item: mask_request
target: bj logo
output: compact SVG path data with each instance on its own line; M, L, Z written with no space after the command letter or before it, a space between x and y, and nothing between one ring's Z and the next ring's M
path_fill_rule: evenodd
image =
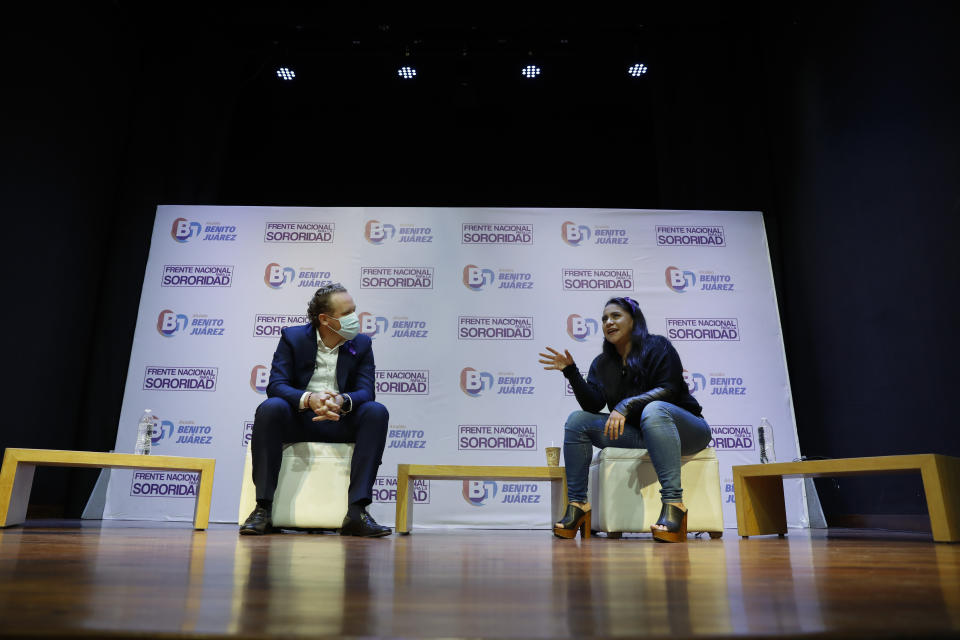
M483 268L468 263L463 270L463 283L470 291L481 291L484 287L493 283L495 279L495 274L491 269Z
M197 222L191 222L184 218L178 218L173 221L171 232L171 236L178 242L183 243L187 242L190 238L195 237L200 235L203 226Z
M469 480L464 480L462 492L465 501L472 506L480 507L485 505L488 500L492 500L497 495L497 483L493 481Z
M264 281L267 286L273 289L280 289L285 285L293 282L296 276L295 270L290 267L283 267L277 263L270 263L265 267L264 277Z
M685 369L683 371L683 378L691 394L695 394L699 391L705 390L707 381L705 376L700 373L692 373Z
M185 329L188 323L188 319L186 315L182 314L178 314L169 309L165 309L160 312L157 322L157 329L160 334L165 337L172 337L178 332Z
M665 278L667 286L673 291L679 293L683 293L690 289L694 288L696 283L696 276L693 272L679 269L673 266L668 266L665 271Z
M561 231L562 240L571 246L579 246L582 242L589 241L591 234L590 228L584 225L579 225L570 221L566 221L562 224Z
M577 314L570 314L567 319L567 332L570 337L579 342L584 342L590 337L596 335L599 331L599 323L596 319L590 318L584 318Z
M460 378L460 387L463 392L471 397L477 397L484 391L491 389L493 385L494 377L490 372L478 371L470 367L466 367L461 371Z
M172 422L168 420L162 420L157 426L155 423L151 436L151 445L158 445L160 441L166 438L170 438L173 434L174 430L174 426Z
M364 234L365 239L372 244L379 245L385 240L391 239L396 235L396 230L394 225L386 223L382 223L376 220L370 220L366 222Z
M389 321L384 317L378 316L365 312L361 312L358 317L360 322L360 332L372 338L377 335L386 334L389 328Z
M265 394L269 379L270 369L263 365L257 365L252 368L250 378L250 386L256 393Z

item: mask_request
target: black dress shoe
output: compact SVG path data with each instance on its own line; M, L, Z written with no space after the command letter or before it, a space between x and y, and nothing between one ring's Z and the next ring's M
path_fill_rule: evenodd
M341 526L340 535L345 536L372 537L380 537L389 535L393 532L390 527L380 525L369 515L365 509L361 508L359 511L359 517L352 518L349 511L345 517Z
M258 505L248 517L239 530L240 535L261 535L273 532L272 519L271 510Z

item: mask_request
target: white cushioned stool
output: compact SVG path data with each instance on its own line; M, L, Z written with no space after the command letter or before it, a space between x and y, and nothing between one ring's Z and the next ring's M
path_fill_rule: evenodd
M273 502L272 519L274 527L331 529L340 527L347 510L351 463L354 447L353 443L298 442L284 445L278 483ZM252 478L252 455L249 446L244 466L238 521L242 524L256 505L255 487Z
M649 532L651 526L658 520L661 509L660 484L647 450L609 447L600 451L591 462L588 493L592 508L592 528L618 537L621 532ZM681 483L683 490L683 503L688 509L688 532L709 532L712 538L719 538L723 531L722 501L718 463L714 448L706 448L697 453L681 457Z

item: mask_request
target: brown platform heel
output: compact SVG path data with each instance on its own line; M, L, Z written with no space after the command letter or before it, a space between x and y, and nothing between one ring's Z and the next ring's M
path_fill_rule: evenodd
M589 538L591 534L591 510L585 511L577 507L572 504L568 504L566 512L562 520L560 520L559 526L554 526L553 531L554 535L561 538L570 539L574 538L579 530L583 539Z
M656 524L666 526L666 530L658 529L654 526L651 526L651 532L655 540L661 542L686 542L687 530L687 519L688 511L681 509L675 505L671 504L663 504L659 519Z

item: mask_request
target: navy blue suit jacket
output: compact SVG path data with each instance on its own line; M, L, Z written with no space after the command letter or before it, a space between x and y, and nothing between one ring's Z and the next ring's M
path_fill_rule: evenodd
M267 392L268 397L280 397L287 401L295 412L299 411L300 400L315 370L317 350L317 331L311 324L284 327L273 358ZM336 369L336 379L339 391L349 395L353 403L353 409L375 398L375 369L371 337L361 334L354 339L341 344Z

